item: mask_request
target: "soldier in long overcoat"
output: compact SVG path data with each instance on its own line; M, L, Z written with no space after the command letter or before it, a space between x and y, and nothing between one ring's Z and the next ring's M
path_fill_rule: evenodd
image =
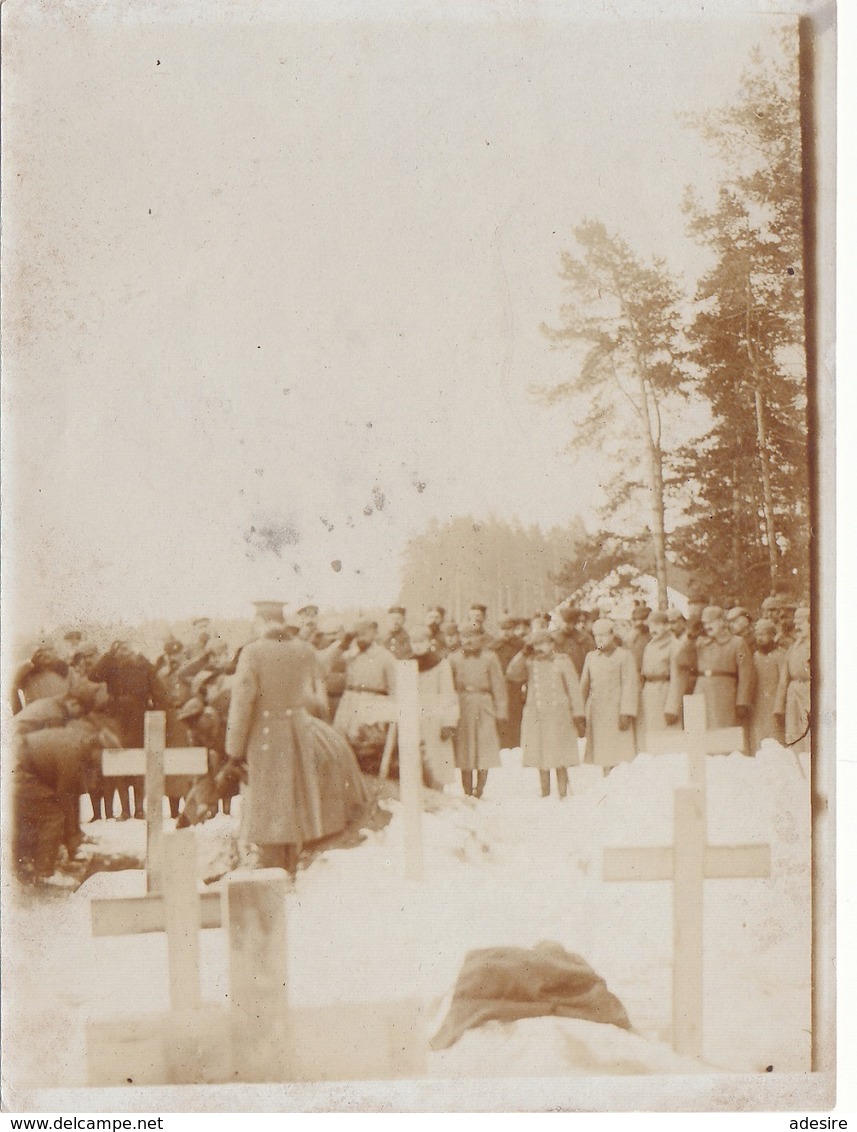
M460 706L460 715L455 737L455 761L461 773L462 783L466 794L481 797L488 779L488 769L501 765L497 724L506 720L508 708L506 682L496 654L484 646L482 631L474 627L461 632L461 648L449 657Z
M776 644L777 627L772 620L763 617L754 624L755 650L752 658L756 672L755 693L749 729L750 739L749 754L753 755L759 750L764 739L770 737L782 743L783 730L776 717L776 700L786 656Z
M531 635L528 649L519 653L510 663L506 673L508 681L527 683L527 696L523 711L521 742L523 752L522 765L539 769L542 796L550 795L550 770L555 769L559 797L565 797L568 789L568 767L579 765L577 737L585 732L584 705L577 673L571 660L566 654L556 649L552 636L548 631L541 631Z
M746 724L749 720L755 680L755 671L750 653L741 637L734 636L728 628L722 608L709 605L703 610L701 620L703 634L697 642L697 677L694 694L703 694L705 698L707 727L711 729Z
M670 701L670 688L672 679L679 676L673 660L674 652L674 640L665 612L655 611L649 615L648 624L650 638L642 653L640 675L641 689L638 734L638 743L643 750L647 750L645 738L647 732L657 732L676 725L676 719L668 721L666 717L667 708Z
M260 847L260 865L296 870L301 845L342 829L352 814L365 804L365 791L353 753L341 736L311 713L318 708L318 687L322 674L317 652L310 643L297 639L292 628L274 620L266 628L262 637L243 648L235 675L227 722L226 753L233 764L246 764L249 789L245 792L243 837Z
M636 755L634 724L638 713L639 683L636 665L632 654L616 642L614 622L602 617L592 625L597 649L587 654L581 676L581 690L585 703L587 747L584 761L610 769L621 762L632 761Z
M799 752L808 752L810 748L810 715L811 703L810 694L811 662L810 647L810 610L800 606L794 613L794 641L787 651L776 699L775 712L784 725L786 745Z

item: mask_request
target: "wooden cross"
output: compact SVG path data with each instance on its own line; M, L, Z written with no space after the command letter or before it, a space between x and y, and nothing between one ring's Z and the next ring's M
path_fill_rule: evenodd
M398 736L399 757L400 797L403 808L405 844L405 874L409 880L421 880L423 875L422 830L423 795L422 764L420 748L420 731L418 669L417 661L410 660L397 661L396 694L390 701L386 720L379 717L379 722L390 722L378 778L387 778L394 744Z
M162 930L167 933L170 992L170 1013L134 1015L91 1022L87 1028L87 1052L90 1086L135 1085L411 1077L424 1073L427 1048L420 1003L408 1000L294 1008L288 1005L286 967L286 894L290 883L283 869L260 870L228 879L217 898L223 905L217 918L196 893L194 830L187 830L165 836L164 897L143 896L136 906L145 910L142 929L130 901L98 902L114 904L111 933L102 920L95 934L126 934ZM201 1002L198 933L200 928L222 926L228 931L230 987L228 1008ZM122 903L128 904L124 920L116 912ZM94 931L97 918L93 901Z
M102 753L102 772L105 778L145 776L146 822L146 871L148 892L159 893L162 889L163 859L163 800L165 775L205 775L208 771L208 753L206 747L166 748L166 714L162 711L145 713L143 748L105 749Z
M674 846L659 848L604 848L603 879L607 881L673 881L673 935L674 939L672 1023L673 1045L678 1053L698 1057L702 1052L703 1024L703 894L705 879L766 877L770 875L770 845L710 846L707 842L704 788L694 787L674 791Z
M690 787L705 787L705 759L708 754L727 753L738 750L743 751L745 744L744 730L740 727L733 727L707 730L705 699L703 695L688 695L683 697L684 719L684 731L670 730L655 732L646 732L643 748L650 755L687 753L688 757Z

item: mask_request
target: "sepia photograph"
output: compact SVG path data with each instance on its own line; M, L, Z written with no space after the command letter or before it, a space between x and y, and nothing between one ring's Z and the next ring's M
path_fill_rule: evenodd
M820 0L622 0L429 0L213 0L6 0L2 7L2 1108L8 1112L821 1112L836 1104L834 389L835 6Z

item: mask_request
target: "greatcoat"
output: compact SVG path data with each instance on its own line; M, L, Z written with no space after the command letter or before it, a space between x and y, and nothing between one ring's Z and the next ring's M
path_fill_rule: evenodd
M639 683L636 664L632 654L624 647L616 647L610 655L598 650L587 654L581 676L581 691L586 704L586 762L606 767L633 760L637 754L633 725L625 731L620 731L620 715L636 718L638 709Z

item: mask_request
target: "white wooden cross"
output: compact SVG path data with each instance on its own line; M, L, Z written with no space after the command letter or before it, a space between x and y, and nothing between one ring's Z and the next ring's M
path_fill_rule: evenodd
M607 881L650 881L673 880L673 960L672 1027L673 1046L679 1054L699 1057L702 1052L703 1026L703 962L704 940L703 907L704 880L720 878L754 878L770 876L770 846L762 844L731 846L712 846L707 844L705 793L701 786L674 791L674 843L672 847L644 848L604 848L603 879Z
M145 713L143 748L105 749L102 753L102 772L105 778L145 776L146 822L146 865L147 891L158 894L162 889L163 857L163 813L164 777L172 775L205 775L208 771L208 753L205 747L181 748L166 748L166 714L162 710Z
M643 748L648 755L687 753L688 757L689 786L705 786L705 760L707 755L744 750L745 742L744 730L740 726L707 730L705 699L703 695L687 695L683 697L684 721L684 731L670 730L655 732L646 732Z
M315 1007L289 1007L286 965L286 895L289 883L284 870L260 870L228 879L217 898L223 905L217 918L197 896L194 830L165 835L164 898L142 897L137 906L146 910L142 929L129 902L124 920L113 911L112 932L107 933L103 921L96 934L128 934L161 929L167 933L170 992L170 1013L137 1014L91 1022L86 1029L89 1084L95 1086L135 1085L411 1077L423 1074L428 1049L420 1003L410 1000L360 1003ZM200 927L222 925L228 932L230 989L228 1007L201 1002L198 934Z

